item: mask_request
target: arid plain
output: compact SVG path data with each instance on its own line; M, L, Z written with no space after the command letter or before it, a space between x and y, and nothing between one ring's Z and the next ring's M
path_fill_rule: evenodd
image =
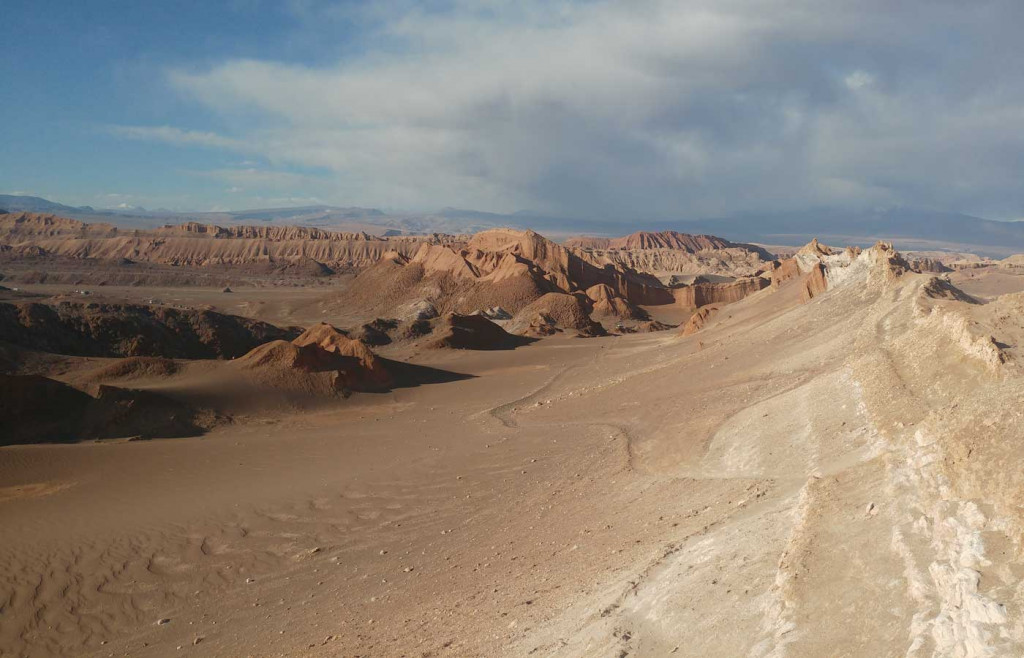
M901 254L889 245L840 249L814 243L787 250L670 233L552 242L532 232L497 230L470 236L375 236L296 228L180 226L138 232L29 213L0 214L0 412L0 656L740 656L1003 656L1024 652L1024 444L1024 384L1020 346L1024 333L1024 269L1018 256L999 261L940 254Z

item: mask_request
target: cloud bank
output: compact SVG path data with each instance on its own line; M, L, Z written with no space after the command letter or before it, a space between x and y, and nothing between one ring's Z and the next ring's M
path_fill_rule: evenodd
M1024 20L1024 2L753 0L635 0L628 2L455 2L425 10L394 2L362 19L361 52L327 67L248 59L224 61L204 70L171 70L169 84L238 129L232 137L162 128L130 135L252 152L276 164L329 171L332 196L347 203L413 208L459 205L497 211L525 209L587 217L692 218L823 205L917 205L1005 218L1024 216L1024 131L1024 79L1018 74L1024 43L1017 33ZM343 11L343 7L310 5L306 11Z

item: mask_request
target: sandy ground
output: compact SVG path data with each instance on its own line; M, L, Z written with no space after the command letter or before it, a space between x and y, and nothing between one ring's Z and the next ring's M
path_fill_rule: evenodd
M982 299L993 299L1004 294L1024 291L1024 272L992 266L982 268L963 270L950 274L950 279L955 285L969 294Z
M973 333L968 304L927 296L928 276L910 274L895 282L866 282L860 275L803 305L796 286L765 290L721 311L704 331L682 340L672 332L591 339L553 338L511 352L420 352L415 361L475 377L381 394L362 394L321 411L266 413L195 439L0 448L0 656L281 656L932 656L1020 655L1024 642L1020 511L1021 450L1005 446L1019 439L1024 396L1019 370L992 345L1017 346L1020 322L993 326L995 343Z

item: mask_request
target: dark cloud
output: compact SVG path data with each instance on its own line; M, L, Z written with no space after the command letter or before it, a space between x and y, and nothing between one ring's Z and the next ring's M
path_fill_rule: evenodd
M1024 6L1017 2L835 2L779 0L662 2L641 0L621 3L446 3L437 11L423 11L402 2L376 14L381 46L324 69L264 61L226 61L202 73L173 73L172 83L195 100L237 121L247 147L271 161L330 170L340 198L366 205L433 207L453 204L500 210L527 208L589 217L691 217L828 204L891 204L920 205L1005 218L1024 216L1019 180L1024 172L1024 81L1018 72L1024 49L1017 32L1024 23Z

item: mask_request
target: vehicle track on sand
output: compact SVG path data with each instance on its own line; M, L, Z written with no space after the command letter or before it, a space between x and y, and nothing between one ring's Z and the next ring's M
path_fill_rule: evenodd
M499 421L507 428L515 428L519 426L514 414L521 407L536 401L560 379L578 366L565 366L539 387L526 395L498 406L487 409L484 413Z

